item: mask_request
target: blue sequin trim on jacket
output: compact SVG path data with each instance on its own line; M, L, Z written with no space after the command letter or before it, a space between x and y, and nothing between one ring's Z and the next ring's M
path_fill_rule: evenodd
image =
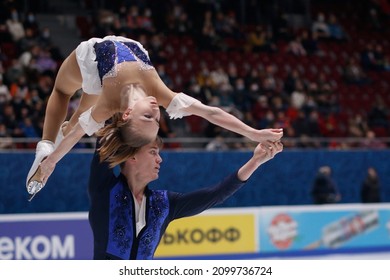
M146 193L147 198L146 219L146 224L137 237L135 235L135 224L133 212L134 210L132 194L121 180L114 187L111 191L110 196L109 234L107 248L107 253L120 259L152 259L155 251L159 243L162 226L169 213L169 204L167 191L157 191L151 190ZM132 256L132 250L137 250L136 256Z

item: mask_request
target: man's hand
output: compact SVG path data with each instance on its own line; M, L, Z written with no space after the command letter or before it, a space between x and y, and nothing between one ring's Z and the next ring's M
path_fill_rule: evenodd
M279 141L274 142L268 141L265 143L259 143L255 149L254 151L253 158L260 165L268 161L273 158L276 154L280 153L283 149L283 144Z
M247 163L244 164L239 170L237 175L240 180L245 181L249 179L255 170L264 163L268 161L283 150L283 144L279 141L269 141L265 143L259 143L256 147L252 156Z

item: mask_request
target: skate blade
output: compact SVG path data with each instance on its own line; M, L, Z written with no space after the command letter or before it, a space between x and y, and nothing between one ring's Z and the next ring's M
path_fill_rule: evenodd
M28 201L32 201L32 200L39 191L43 188L43 184L37 181L32 181L29 183L28 190L29 196Z

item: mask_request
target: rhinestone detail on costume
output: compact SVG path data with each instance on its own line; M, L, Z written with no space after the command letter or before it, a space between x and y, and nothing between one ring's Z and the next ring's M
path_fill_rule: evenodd
M131 204L129 198L130 192L122 187L120 183L113 188L114 194L113 198L110 202L110 231L107 251L111 254L119 257L123 259L128 259L130 256L131 246L134 239L133 232L129 226L129 221L131 221L133 217L132 218Z
M106 40L99 43L95 43L94 47L96 55L97 66L101 82L108 77L116 77L118 71L117 66L121 63L127 61L135 61L139 62L142 70L147 70L154 69L148 56L135 42L122 42Z
M120 181L112 190L110 197L110 205L109 234L107 248L107 254L116 258L123 259L130 259L131 253L137 238L138 242L136 259L152 259L160 240L161 230L169 212L168 192L154 190L149 192L148 198L147 218L146 225L140 233L138 237L135 237L133 209L130 191Z

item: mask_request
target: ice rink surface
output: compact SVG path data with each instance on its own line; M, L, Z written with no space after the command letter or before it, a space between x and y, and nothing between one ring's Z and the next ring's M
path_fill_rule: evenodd
M269 260L273 259L290 260L294 259L299 260L316 260L314 259L323 260L390 260L390 252L377 252L373 253L369 253L349 254L334 254L318 255L294 257L279 258L268 258Z

